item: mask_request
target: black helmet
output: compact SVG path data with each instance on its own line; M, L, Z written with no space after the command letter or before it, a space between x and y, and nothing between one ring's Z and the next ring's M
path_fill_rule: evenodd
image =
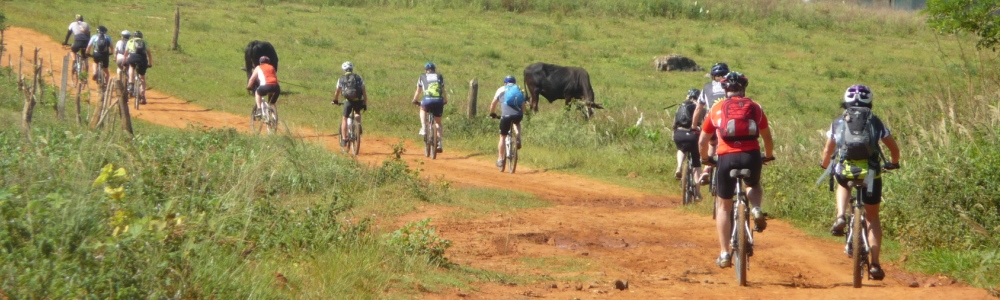
M723 62L719 62L714 65L713 66L710 72L711 76L715 77L718 76L723 76L729 73L730 72L729 68L727 64Z
M690 88L687 94L687 98L690 99L696 99L700 97L701 92L699 89L695 88Z
M137 38L143 38L143 33L140 31L135 31L133 36Z
M98 26L98 32L102 34L106 34L108 30L108 28L102 25Z
M746 76L738 72L734 71L725 75L725 76L721 82L723 89L727 91L743 91L748 85L748 80Z

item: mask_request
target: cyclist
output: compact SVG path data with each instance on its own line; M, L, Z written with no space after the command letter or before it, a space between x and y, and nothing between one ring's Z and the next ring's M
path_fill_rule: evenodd
M274 66L270 64L270 59L266 56L261 56L259 59L259 65L255 67L247 84L247 89L252 91L254 83L259 83L259 85L255 91L255 104L259 111L263 111L262 102L262 97L265 95L270 95L268 101L276 111L277 110L276 105L280 92L280 87Z
M348 100L344 107L343 116L341 124L341 147L346 146L346 143L347 121L353 114L358 114L360 123L360 115L362 110L366 110L368 97L364 82L361 76L353 72L354 66L349 60L341 65L342 70L346 73L338 79L336 89L334 96L333 104L339 104L339 96L342 95Z
M760 105L745 96L745 90L748 84L748 78L738 72L730 72L722 79L721 84L728 98L713 106L702 126L702 130L699 140L699 150L702 161L707 164L716 164L719 169L716 173L717 189L717 213L715 217L719 238L721 253L716 262L721 269L731 266L730 243L732 222L730 217L733 209L733 198L735 193L736 179L730 176L730 169L750 169L752 175L744 180L755 226L754 230L763 231L766 227L765 215L761 208L763 190L760 181L763 162L773 160L773 143L766 116ZM717 161L710 161L708 145L713 135L718 135ZM762 138L767 158L762 158L758 137Z
M418 134L424 135L426 126L425 122L426 114L431 113L434 117L434 121L437 126L438 143L436 151L439 153L443 151L441 140L443 136L443 127L441 123L441 118L443 111L443 106L447 104L444 79L442 75L436 72L436 65L430 61L425 64L425 73L420 76L417 83L417 87L411 103L421 105L420 116L422 126ZM422 101L418 103L417 99L422 96Z
M143 37L143 33L140 31L135 31L134 36L126 43L125 62L129 67L128 79L129 83L132 83L134 75L137 72L139 76L139 92L144 96L146 85L146 80L145 76L148 68L152 68L152 59L151 52ZM145 104L144 100L141 104Z
M848 180L865 180L869 187L868 194L864 199L869 236L871 264L869 272L874 280L882 280L886 274L879 264L879 258L882 235L879 212L882 195L881 162L881 151L878 145L880 139L890 151L890 162L885 169L894 169L899 167L900 150L886 125L871 111L873 95L869 88L863 85L852 85L845 92L842 108L846 109L845 113L835 119L827 133L827 140L820 166L831 171L838 184L836 192L837 216L830 233L835 236L842 236L847 223L844 214L851 197L851 191L848 187ZM864 147L865 143L860 144L844 142L845 130L853 127L849 123L859 123L869 131L861 133L870 135L868 145L873 146L860 154L860 160L848 159L859 154L847 152L853 147ZM836 153L840 161L831 166L831 157ZM850 116L863 116L853 122L848 120ZM870 119L862 117L869 114ZM857 122L863 119L868 122Z
M504 140L510 132L512 127L516 127L516 132L521 133L521 123L523 116L525 100L525 96L522 90L516 84L516 79L509 75L504 78L504 86L498 88L490 105L490 116L494 118L500 118L500 138L498 144L498 156L497 167L504 167L504 155L506 151ZM501 116L496 115L496 107L501 104ZM518 150L521 145L520 136L518 134L516 144Z
M79 59L86 59L86 51L82 52L79 52L87 47L91 34L90 28L88 24L84 22L84 19L82 15L76 14L74 22L70 23L68 29L63 45L68 46L68 42L71 35L74 37L74 42L71 47L71 52L74 56L74 63L79 62L84 65L84 62Z
M110 51L112 40L107 34L108 29L101 24L98 28L98 34L92 36L89 41L85 53L91 53L93 58L95 68L92 70L102 70L105 79L109 78L109 74L108 67L109 63ZM93 77L96 82L97 77L96 72Z
M127 67L125 63L126 45L130 38L131 34L127 29L121 32L122 39L115 43L114 54L116 58L116 62L117 68L116 72L118 77L121 77L121 73Z
M712 108L719 100L725 99L727 95L720 83L726 74L730 72L728 65L722 61L713 65L709 75L712 79L710 82L706 83L698 100L694 115L694 124L701 124L702 118L706 116L706 112ZM703 186L710 183L710 175L712 170L712 166L706 165L701 175L700 182ZM717 138L713 136L713 138L710 142L709 147L709 151L710 155L715 155L717 144ZM697 127L693 127L694 131L698 131Z
M695 172L700 171L701 163L698 154L698 132L689 129L693 124L693 117L696 107L695 101L700 97L701 91L695 88L691 88L688 92L687 97L680 105L677 110L672 128L673 132L673 139L677 152L677 166L675 170L675 179L681 179L681 168L685 154L692 156L692 167ZM695 177L701 177L696 172Z

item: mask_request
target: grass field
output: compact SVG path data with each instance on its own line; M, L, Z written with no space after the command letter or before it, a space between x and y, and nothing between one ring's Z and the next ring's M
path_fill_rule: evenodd
M151 87L214 109L243 114L251 101L243 89L242 48L252 39L272 41L281 56L282 116L292 123L333 132L339 122L338 108L329 105L341 61L350 60L367 81L371 103L365 126L380 135L416 138L417 110L409 103L423 62L434 61L447 79L451 103L446 108L446 147L488 153L495 147L495 123L485 118L464 118L469 79L479 78L479 110L483 116L489 97L507 73L519 77L524 66L537 61L585 67L590 73L598 101L607 107L588 123L558 102L540 104L541 111L525 121L524 163L530 166L578 173L654 193L676 193L669 127L673 112L662 109L682 100L688 87L700 87L708 80L700 73L654 73L652 57L676 52L692 58L705 67L721 60L750 77L748 95L763 104L773 127L778 161L764 169L768 201L765 210L814 231L823 229L833 218L832 195L814 183L825 128L836 115L844 87L860 82L874 89L877 112L903 146L903 170L888 176L884 209L887 234L901 241L900 251L913 252L914 268L939 271L944 264L949 273L981 287L995 286L1000 280L995 254L1000 241L1000 201L991 167L1000 157L992 147L997 142L998 100L996 53L971 50L974 41L964 36L941 36L928 29L918 14L828 3L809 5L796 1L711 1L704 3L673 1L594 1L584 5L574 1L229 1L108 1L102 6L72 1L51 1L45 5L28 1L3 2L11 25L29 27L61 39L74 12L84 14L92 25L105 24L113 31L142 29L152 46L156 66L150 71ZM174 7L180 7L182 18L180 51L168 51ZM932 263L959 259L962 263ZM633 126L642 115L644 124Z

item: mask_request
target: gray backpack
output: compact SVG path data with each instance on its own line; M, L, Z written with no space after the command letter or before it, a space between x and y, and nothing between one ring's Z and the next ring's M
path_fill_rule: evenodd
M879 136L874 136L877 134L872 121L872 113L870 108L862 107L850 107L844 113L839 128L835 128L836 139L837 143L837 154L841 160L866 160L871 158L877 153Z
M362 81L359 75L352 73L346 73L342 78L343 85L341 86L342 92L345 98L352 101L360 99L362 95L361 86Z

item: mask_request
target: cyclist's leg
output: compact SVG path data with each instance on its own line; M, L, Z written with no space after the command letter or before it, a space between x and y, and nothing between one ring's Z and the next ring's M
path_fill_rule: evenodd
M506 150L506 146L504 140L510 133L511 128L513 124L511 116L503 116L500 120L499 132L500 136L498 143L498 163L501 163L504 158Z
M705 185L709 183L710 179L706 177L712 172L712 166L705 165L703 169L701 184ZM718 139L713 137L710 141L709 145L708 154L710 156L715 156L717 147Z
M341 138L341 146L346 145L347 135L347 121L349 117L353 114L353 106L351 101L346 101L343 106L342 119L340 128Z
M515 131L515 135L516 139L515 140L517 148L518 149L520 149L521 143L521 122L523 118L523 114L521 117L516 118L513 120Z
M872 264L879 264L880 250L882 235L882 229L880 221L880 208L882 184L882 179L875 179L873 185L872 194L865 197L864 202L865 202L866 218L869 231L869 244L871 249L870 256Z
M834 177L837 183L836 186L835 200L836 204L836 213L835 218L830 230L832 236L842 236L847 225L847 219L845 213L850 205L851 191L847 185L847 180L840 176L834 175L830 175Z
M420 135L424 135L425 133L425 128L427 127L426 120L427 108L426 110L425 105L421 104L420 106L419 115L421 126L419 131Z
M725 254L731 251L730 242L732 230L732 223L731 219L733 207L733 199L735 195L736 179L729 176L729 171L734 168L738 160L739 153L721 155L718 159L718 163L716 175L716 179L718 187L717 194L718 198L716 212L716 222L719 238L721 253Z

